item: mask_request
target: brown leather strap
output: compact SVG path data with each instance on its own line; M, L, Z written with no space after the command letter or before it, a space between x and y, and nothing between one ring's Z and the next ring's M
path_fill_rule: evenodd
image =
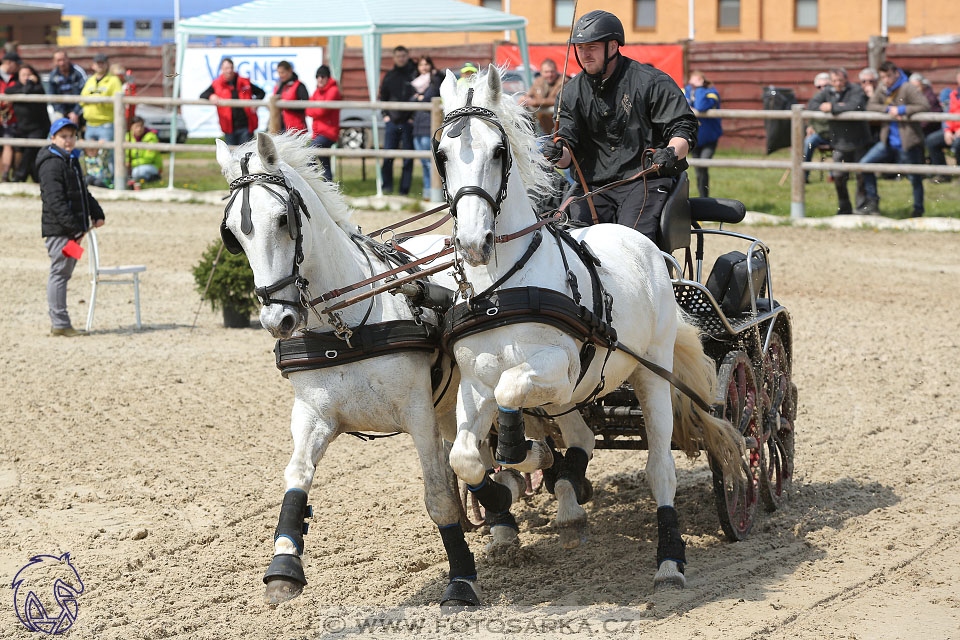
M328 313L339 310L376 295L393 290L404 284L447 269L455 265L453 260L429 267L403 277L393 280L389 283L362 293L342 301L322 310L321 313ZM437 254L428 257L432 259L452 252L452 247L450 247Z
M582 186L591 213L593 224L599 224L599 219L592 198L593 193L589 189L588 185L571 147L567 141L561 137L557 136L554 141L561 143L568 151L570 155L571 161L575 169Z
M561 221L563 217L561 209L546 218L541 219L537 222L511 234L500 235L495 237L495 243L505 243L533 232L548 224Z
M393 230L401 227L430 215L437 213L445 209L449 208L449 204L444 204L396 223L391 224L367 234L371 237L375 237L384 232L389 230ZM412 236L417 234L414 231L404 235ZM451 216L447 215L442 221L446 221ZM423 230L416 230L421 232Z

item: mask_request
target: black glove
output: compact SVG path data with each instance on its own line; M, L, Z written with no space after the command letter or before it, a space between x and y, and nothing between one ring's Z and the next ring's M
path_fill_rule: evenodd
M653 153L652 160L654 164L660 165L660 172L663 173L673 171L676 167L678 162L678 158L673 147L669 147L658 149Z
M551 163L555 164L561 160L564 148L560 142L551 140L545 140L541 146L541 153Z

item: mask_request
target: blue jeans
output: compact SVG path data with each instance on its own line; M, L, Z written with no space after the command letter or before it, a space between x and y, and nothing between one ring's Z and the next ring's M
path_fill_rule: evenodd
M878 163L893 162L901 164L924 164L924 158L923 145L918 145L908 150L892 147L881 141L875 144L861 159L860 163ZM913 209L914 215L922 214L924 210L924 199L923 176L918 174L910 174L909 179L913 187L913 196L914 200ZM874 173L863 173L863 180L867 200L879 200L876 177Z
M240 145L252 140L253 134L247 130L243 130L224 134L224 140L228 145L235 146Z
M315 156L321 167L323 175L326 181L331 182L333 181L333 177L331 165L331 158L327 156ZM312 139L311 146L317 148L331 148L336 141L319 134Z
M943 149L947 147L944 135L944 130L941 129L926 136L925 142L933 165L945 165L946 161ZM955 135L953 143L949 147L956 157L960 162L960 134Z
M85 139L92 141L114 141L114 124L110 122L101 125L93 126L88 124L86 128ZM104 156L108 164L111 176L113 174L114 165L113 156L113 150L109 148L104 150Z
M160 172L156 166L152 164L144 164L132 168L131 173L131 180L149 182L159 179L160 175Z
M396 124L392 120L385 123L385 132L384 149L396 149L413 150L413 124L409 121L404 123ZM403 195L408 195L411 187L413 170L413 158L403 159L401 179L399 193ZM385 158L382 164L382 185L384 193L392 193L394 184L393 175L393 158Z
M431 161L428 159L421 159L423 174L423 188L425 196L429 196L429 192L431 187ZM414 150L424 151L431 151L430 136L414 136L413 141Z

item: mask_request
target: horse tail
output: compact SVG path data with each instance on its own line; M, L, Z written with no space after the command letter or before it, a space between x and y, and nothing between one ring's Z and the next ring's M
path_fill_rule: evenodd
M744 439L729 422L721 419L700 408L688 397L674 386L672 390L672 403L674 418L673 440L683 452L692 458L698 456L701 449L705 449L719 466L726 478L739 478L742 473L741 461L744 450ZM699 329L688 321L680 311L677 337L674 348L674 374L697 395L708 403L713 403L717 396L717 377L715 364L703 351Z

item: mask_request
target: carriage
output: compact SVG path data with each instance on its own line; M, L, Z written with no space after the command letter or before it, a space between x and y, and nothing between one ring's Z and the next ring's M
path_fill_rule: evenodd
M797 407L797 389L792 379L792 329L789 311L774 299L768 247L760 240L722 227L743 221L745 205L733 199L689 198L689 179L683 173L665 205L661 221L660 248L669 267L677 303L701 327L704 350L715 362L718 372L718 396L714 400L715 414L730 421L745 437L747 448L743 464L748 483L739 485L726 481L711 459L714 492L721 528L731 542L747 538L756 518L759 505L772 512L782 505L791 487L794 470L794 425ZM581 408L580 413L596 435L596 449L647 450L643 414L632 388L627 382L617 390ZM703 274L705 237L712 235L738 239L746 245L746 253L735 251L720 256L705 280ZM468 520L475 527L483 525L484 511L462 486L461 495ZM528 497L541 489L542 474L523 474ZM553 429L551 437L562 446L560 430ZM701 228L701 222L719 223L719 228ZM681 252L682 262L673 253Z

